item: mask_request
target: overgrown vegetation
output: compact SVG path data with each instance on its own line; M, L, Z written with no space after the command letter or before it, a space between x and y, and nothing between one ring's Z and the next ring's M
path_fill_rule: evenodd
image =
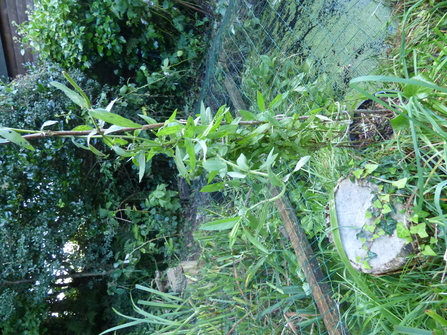
M301 222L310 236L319 236L318 248L334 287L338 287L341 301L346 303L341 311L348 328L353 334L384 334L394 332L405 334L444 334L447 324L444 306L446 301L445 268L446 232L444 191L445 181L445 135L443 130L446 94L446 52L444 4L432 4L424 2L413 2L402 8L399 41L388 55L395 65L385 64L380 73L391 77L366 77L353 80L353 85L366 97L394 112L392 123L395 137L385 140L376 137L376 143L359 150L329 146L315 153L304 173L299 173L299 179L290 179L294 189L289 194L302 218ZM198 285L192 284L189 292L192 297L200 296L200 288L207 284L208 292L220 292L226 299L218 300L203 298L209 308L218 303L231 321L232 328L217 315L215 321L209 317L188 326L219 332L242 332L268 323L267 333L284 330L294 333L298 324L301 330L311 334L319 324L308 309L303 315L295 311L290 313L286 297L274 299L275 293L284 291L263 276L272 273L277 273L274 283L280 283L284 267L266 261L279 248L268 244L273 240L279 243L274 230L275 215L265 222L265 213L258 213L242 227L255 235L254 241L243 234L234 244L244 241L250 247L240 253L235 246L229 253L218 254L216 239L235 236L234 221L222 219L214 222L217 232L210 235L199 234L198 239L203 242L204 255L215 255L214 259L206 258L211 270L205 266ZM414 257L401 272L371 279L370 276L357 273L346 260L340 264L339 256L322 237L326 235L325 205L340 176L361 177L382 184L382 202L376 206L378 217L386 214L386 198L400 196L403 203L411 209L411 228L398 231L401 237L416 240L417 248ZM258 189L252 185L242 192L234 190L234 185L228 184L228 199L241 199L239 205L233 202L216 209L220 218L240 215L248 205L259 202ZM185 320L179 313L184 310L187 316L199 316L206 312L184 300L179 300L180 308L172 306L174 312L164 318L166 329L182 328L174 321ZM377 91L385 89L392 90L381 94L381 99L362 90L356 84L361 81L368 81ZM262 311L250 310L253 300L258 305L270 299L276 302ZM252 263L244 272L246 276L240 278L238 270L242 268L247 257ZM252 231L260 217L266 231ZM255 288L266 284L274 291L264 294ZM264 250L269 255L263 260L255 256ZM280 310L274 321L265 319ZM386 229L399 229L398 225L386 225ZM151 316L139 309L148 322ZM220 279L226 283L221 286L213 284ZM152 292L152 300L160 298L158 293ZM172 296L162 296L172 302ZM145 305L145 301L140 301L139 308ZM203 228L213 229L211 223ZM224 229L232 229L228 236ZM252 287L249 293L243 290ZM253 281L259 275L259 281Z
M208 222L202 225L197 235L205 264L183 296L156 291L149 282L137 284L140 300L136 296L132 303L138 317L127 315L128 321L108 330L118 330L143 324L147 332L207 333L311 334L333 332L325 327L305 275L272 202L287 193L300 217L300 222L317 254L335 296L340 303L337 314L352 334L443 334L447 328L446 301L446 250L447 230L445 196L446 159L445 104L447 93L447 50L445 4L419 1L402 4L399 38L391 48L379 75L351 79L351 87L393 114L390 124L393 129L393 137L374 136L365 140L362 146L350 141L349 121L357 116L345 111L342 104L331 104L333 93L325 95L323 90L317 90L317 99L309 110L289 114L289 98L297 93L305 74L294 79L286 62L278 69L288 69L286 74L269 75L279 60L264 56L253 70L255 80L244 82L254 91L257 81L263 92L252 93L250 111L240 110L240 117L231 114L225 106L214 112L202 106L200 114L185 120L174 114L160 123L142 110L139 116L120 116L110 103L105 111L91 103L91 99L67 76L73 89L53 82L53 86L60 88L81 108L84 118L78 145L101 156L113 153L135 164L140 180L144 180L151 160L161 154L172 157L179 174L190 180L205 174L208 184L202 192L223 192L223 203L208 207ZM337 224L333 206L333 191L338 179L345 176L370 180L380 186L374 206L365 214L378 218L372 232L383 235L396 231L403 238L411 239L416 245L415 255L400 272L375 277L357 272L345 255L337 231ZM160 184L138 212L127 209L137 241L125 246L119 266L133 262L134 255L140 254L154 242L147 238L146 214L154 204L169 210L177 208L172 193ZM393 205L389 199L400 199L409 213L410 227L404 227L386 217ZM32 149L32 143L19 136L20 129L1 129L4 140ZM119 211L107 206L100 210L100 216L115 219ZM373 95L358 85L365 81L381 94ZM70 136L75 134L36 132L48 136ZM280 195L272 196L272 187L281 187ZM360 130L370 131L363 117ZM336 247L325 238L331 231ZM306 79L301 94L313 83ZM264 76L275 85L264 85ZM119 275L126 273L126 268L120 268Z
M181 219L173 161L162 155L139 169L122 157L114 157L114 152L95 138L87 144L104 154L100 158L85 150L82 141L66 138L48 139L33 146L33 151L15 150L7 145L0 148L3 192L1 199L3 206L1 244L11 248L11 252L2 254L3 270L0 281L0 291L2 304L0 328L2 333L57 333L90 334L97 333L116 322L116 314L105 306L112 306L130 313L129 294L137 277L141 283L152 278L155 270L162 269L174 258L182 242L177 238ZM179 1L150 2L140 1L35 1L29 21L20 27L22 48L31 47L40 54L41 64L31 66L28 74L11 82L2 84L0 109L1 133L8 137L7 127L18 129L40 129L46 131L62 131L82 125L84 130L95 126L89 120L89 115L79 111L78 106L62 92L48 83L55 81L67 84L61 72L65 69L83 89L93 108L104 107L113 99L113 112L134 121L139 113L163 120L174 108L183 107L179 114L188 115L195 86L200 79L201 58L207 44L205 29L212 14L194 3Z

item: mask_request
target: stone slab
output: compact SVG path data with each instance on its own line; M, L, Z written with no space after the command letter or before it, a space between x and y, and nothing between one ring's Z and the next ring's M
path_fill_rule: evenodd
M377 256L368 260L368 264L372 268L368 269L362 264L368 255L364 247L366 245L360 241L358 235L366 224L372 224L375 219L367 219L365 216L366 211L371 207L373 198L378 189L376 185L365 180L356 179L354 183L348 178L340 180L335 192L335 204L341 240L346 254L351 263L354 268L365 273L376 274L385 274L396 270L402 267L408 261L408 256L413 250L411 243L407 243L405 240L398 237L396 232L391 235L384 235L374 240L370 239L373 234L364 230L363 237L366 234L369 251ZM401 213L403 210L403 205L397 203L393 205L396 209L396 213L391 214L392 218L407 225L407 219L406 215Z

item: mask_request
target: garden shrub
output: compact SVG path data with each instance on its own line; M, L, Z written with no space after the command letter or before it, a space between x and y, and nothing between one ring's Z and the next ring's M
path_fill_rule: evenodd
M2 176L0 198L0 243L5 249L0 255L2 270L0 274L0 333L5 334L34 334L53 333L76 334L96 334L108 327L112 319L116 324L116 317L109 306L130 306L126 282L152 275L157 261L172 256L172 247L169 243L169 237L165 239L157 236L174 236L178 219L175 207L158 206L161 199L173 204L172 191L158 187L158 203L150 201L149 195L162 183L171 185L174 174L169 172L169 161L160 160L152 167L148 164L145 178L139 184L136 171L132 164L114 157L107 146L94 142L95 146L110 156L99 159L90 152L76 147L69 138L46 138L33 141L34 151L25 150L12 144L0 146L0 172ZM30 68L30 73L0 87L0 126L25 129L39 129L46 120L58 121L44 129L51 130L71 129L90 121L63 92L50 85L51 80L66 83L60 67L49 63ZM85 91L94 106L103 107L118 94L117 90L97 83L77 69L69 73ZM71 283L56 281L55 276L98 273L105 273L109 276L75 277ZM116 109L125 114L138 113L135 101L125 106L126 100L123 96ZM73 254L65 249L69 242L75 245ZM61 301L58 297L58 293L64 293L66 298ZM156 239L154 244L145 242L150 239ZM126 110L130 104L136 110ZM59 313L59 317L51 317L52 313ZM173 225L162 225L169 220ZM157 168L165 172L158 175ZM127 255L136 249L131 258ZM147 248L138 248L145 243Z
M39 65L34 65L28 64L28 73L24 76L18 77L15 81L0 87L0 109L1 125L7 127L31 129L39 129L45 121L52 120L59 120L58 125L49 129L58 130L70 129L84 122L79 112L79 107L75 104L61 91L50 85L51 81L67 82L62 73L62 68L56 64L48 63L44 63ZM109 96L113 94L113 90L107 86L100 85L99 83L89 78L79 70L73 70L69 73L85 91L92 101L95 106L102 106L107 103Z
M114 76L136 77L140 83L146 83L146 77L150 77L149 84L161 91L166 92L174 90L188 82L188 77L184 74L203 52L204 48L202 34L203 25L208 19L200 19L197 11L193 11L172 0L157 1L133 0L99 0L87 1L65 0L36 0L28 22L21 25L20 30L23 45L32 47L42 58L59 64L64 68L78 68L97 75L102 81L111 82ZM170 74L169 82L160 81L159 75L152 76L159 71Z

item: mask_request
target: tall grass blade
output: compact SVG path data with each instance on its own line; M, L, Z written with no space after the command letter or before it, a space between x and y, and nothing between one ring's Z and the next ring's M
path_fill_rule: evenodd
M430 335L437 334L434 332L425 330L414 328L407 327L401 326L396 326L394 330L399 333L401 334L414 335Z

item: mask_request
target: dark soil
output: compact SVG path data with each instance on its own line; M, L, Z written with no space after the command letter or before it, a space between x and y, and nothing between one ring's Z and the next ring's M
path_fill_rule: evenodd
M350 139L354 147L361 148L368 146L372 143L379 142L391 139L394 133L390 120L396 116L393 111L385 109L383 106L372 100L365 100L358 106L353 115L353 120L349 128ZM386 102L389 98L383 97L380 99Z

